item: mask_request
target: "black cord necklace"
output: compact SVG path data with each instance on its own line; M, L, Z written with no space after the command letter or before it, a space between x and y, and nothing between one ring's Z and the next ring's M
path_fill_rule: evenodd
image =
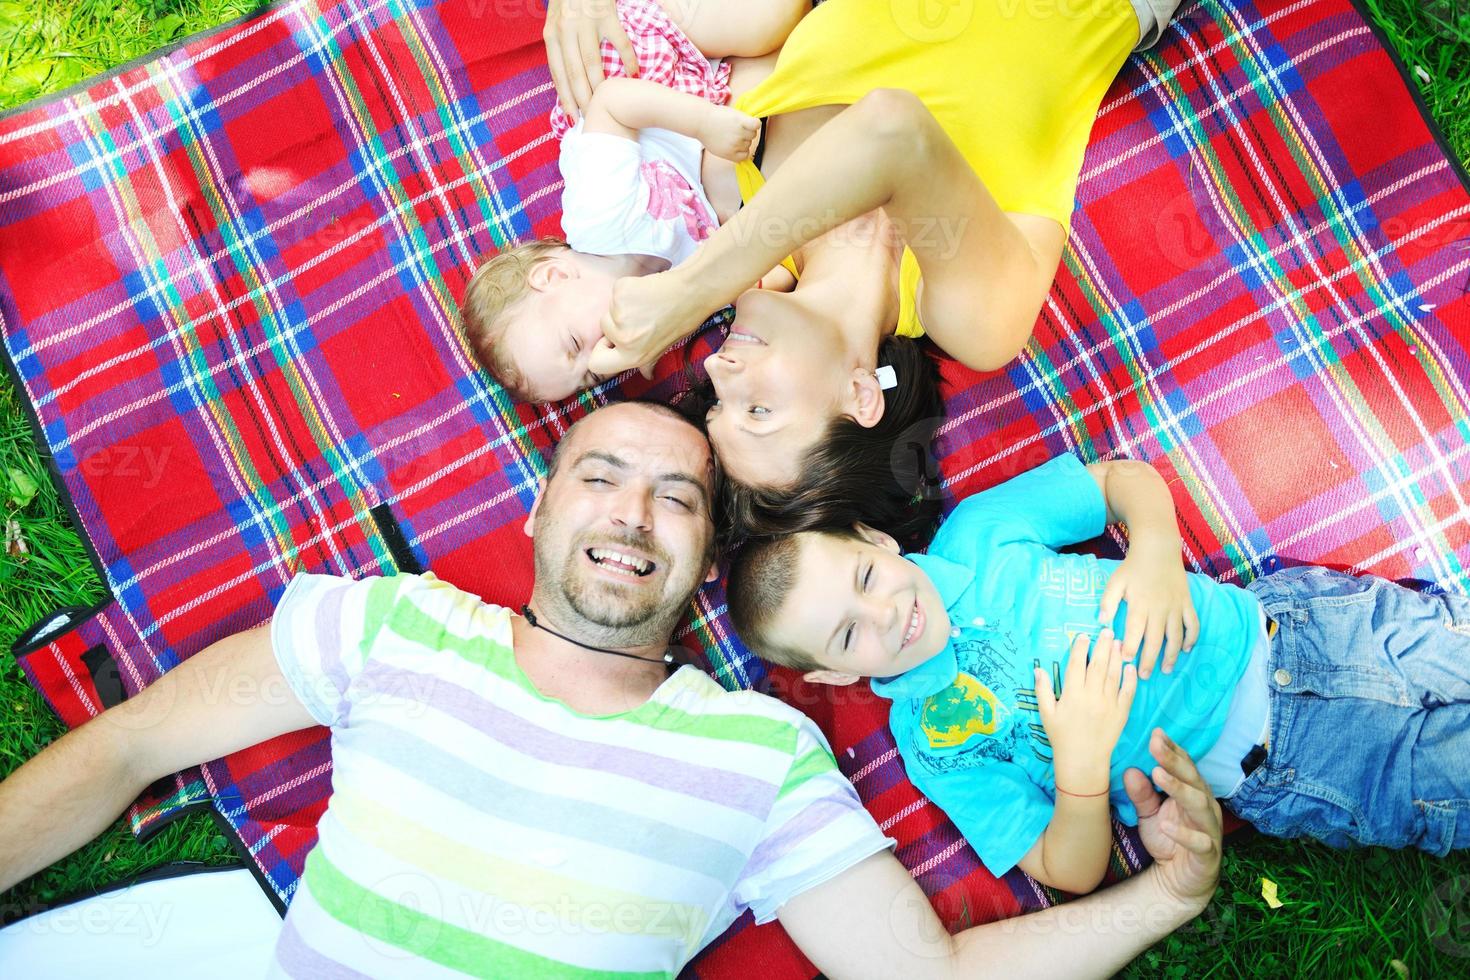
M564 641L591 651L639 660L646 663L653 663L657 661L628 652L595 646L581 642L558 632L542 624L531 609L528 603L522 606L522 613L531 627L543 630ZM674 656L672 652L666 650L662 658L663 665L670 666L674 665Z

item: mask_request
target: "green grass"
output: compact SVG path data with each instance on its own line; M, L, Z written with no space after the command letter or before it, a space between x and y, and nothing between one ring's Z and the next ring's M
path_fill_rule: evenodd
M1187 978L1284 975L1437 977L1470 973L1470 853L1439 861L1413 853L1379 851L1335 852L1318 845L1251 837L1228 848L1219 893L1204 918L1140 956L1124 975ZM0 110L55 91L203 29L234 19L256 4L199 0L0 2ZM0 556L0 645L6 648L20 631L60 605L92 603L104 592L49 480L15 391L0 378L0 503L24 536L30 552L23 561ZM1461 21L1458 37L1425 12L1452 8L1458 0L1365 0L1411 69L1423 68L1419 89L1460 159L1470 161L1470 18ZM32 906L86 887L100 886L169 860L229 861L233 852L208 817L197 815L178 821L145 846L136 845L121 821L93 843L0 897L0 909ZM8 657L0 653L0 776L8 773L64 730ZM1276 881L1284 907L1272 911L1261 898L1261 878Z
M24 537L28 551L23 561L5 554L0 563L0 649L7 651L17 634L62 605L90 605L106 593L48 478L16 391L7 379L0 382L0 474L4 479L0 504ZM0 913L35 908L83 889L116 881L170 860L194 860L217 864L233 861L235 852L207 814L191 814L168 826L144 846L137 844L122 819L93 843L0 896ZM7 774L63 732L64 727L22 675L14 659L0 652L0 777ZM34 494L22 507L18 505L34 488Z
M0 548L0 650L0 703L0 776L6 775L65 730L24 677L7 650L18 634L61 605L91 605L106 593L49 478L18 395L6 376L0 379L0 505L26 541L27 554L19 559ZM243 0L224 3L195 0L99 2L95 0L0 2L0 109L15 106L156 50L180 38L238 17L257 5ZM138 845L122 819L92 843L0 896L0 913L30 909L84 889L106 885L168 861L191 860L222 865L236 860L233 848L207 814L189 814L160 831L147 845Z

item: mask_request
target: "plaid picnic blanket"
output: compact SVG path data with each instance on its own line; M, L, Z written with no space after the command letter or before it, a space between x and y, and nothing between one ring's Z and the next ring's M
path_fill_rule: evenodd
M554 98L542 55L539 12L476 0L293 0L0 120L0 324L7 360L111 596L95 609L58 610L15 644L20 665L68 725L77 725L221 636L261 623L297 569L361 575L424 567L497 603L528 595L532 560L520 527L555 439L589 408L616 395L673 394L682 351L670 353L653 383L636 379L555 407L516 407L476 373L454 330L455 303L477 258L509 242L558 231L559 178L546 117ZM1028 351L1005 371L985 377L946 364L949 414L939 460L953 500L1061 453L1149 458L1171 479L1192 566L1222 579L1242 582L1284 563L1310 561L1467 590L1470 485L1470 194L1389 51L1350 0L1204 0L1184 9L1157 50L1131 60L1102 107L1086 162L1071 246ZM865 689L813 690L785 671L769 672L731 636L718 584L699 594L679 636L726 686L765 688L810 712L902 859L952 928L1042 907L1057 898L1019 873L993 880L946 819L906 781L878 701ZM131 812L142 835L193 805L212 808L279 905L289 901L331 786L328 745L320 729L289 735L161 782ZM752 928L747 917L690 967L691 976L811 977L812 969L775 925ZM1146 863L1133 835L1118 835L1115 875Z

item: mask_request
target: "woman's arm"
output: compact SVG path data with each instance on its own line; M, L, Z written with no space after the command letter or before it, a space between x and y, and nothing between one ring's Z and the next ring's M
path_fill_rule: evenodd
M670 130L697 140L714 155L736 162L749 158L753 143L759 133L759 120L726 106L717 106L699 97L674 90L653 82L620 77L604 80L592 95L585 114L584 131L608 134L636 141L639 130L655 127Z
M797 148L754 198L686 262L664 274L619 282L604 330L613 351L602 345L599 373L610 373L652 360L792 252L835 227L881 206L917 257L925 282L920 299L920 313L930 337L950 355L978 370L1002 367L1023 348L1053 277L1064 236L1059 226L1043 218L1007 216L918 97L901 90L879 89L839 113Z

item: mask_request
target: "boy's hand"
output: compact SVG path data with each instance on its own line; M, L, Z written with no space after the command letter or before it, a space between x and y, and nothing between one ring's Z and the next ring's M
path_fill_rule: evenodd
M1111 754L1126 722L1137 685L1136 669L1108 628L1098 634L1090 662L1088 657L1089 635L1080 633L1074 638L1060 696L1053 691L1049 673L1041 668L1035 669L1036 693L1039 710L1052 750L1057 783L1073 795L1091 795L1108 790Z
M717 106L710 104L698 130L698 139L711 154L736 163L749 159L753 155L760 128L760 120L727 106Z
M1188 652L1194 647L1200 628L1176 539L1167 545L1138 540L1131 543L1127 555L1107 583L1101 603L1100 621L1111 625L1122 600L1129 605L1122 646L1129 656L1138 656L1138 677L1145 679L1150 676L1162 648L1164 673L1171 673L1180 651Z

